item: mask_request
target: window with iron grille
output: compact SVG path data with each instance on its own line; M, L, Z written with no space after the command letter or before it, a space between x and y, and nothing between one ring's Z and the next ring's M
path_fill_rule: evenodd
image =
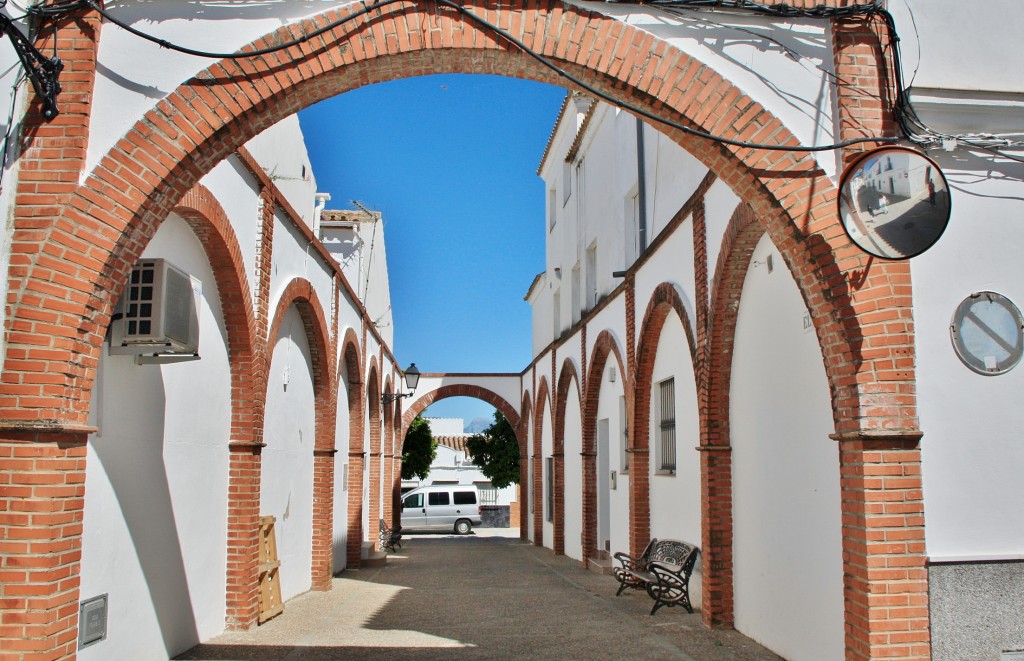
M674 379L668 379L659 384L660 397L659 402L659 469L663 471L676 471L676 435L675 412Z

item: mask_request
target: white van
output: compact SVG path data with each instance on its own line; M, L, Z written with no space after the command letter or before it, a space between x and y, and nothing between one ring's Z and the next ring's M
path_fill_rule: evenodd
M482 522L480 511L480 498L476 485L452 485L421 486L402 495L402 505L401 524L403 531L424 530L452 530L459 534L469 534L475 524L479 526Z

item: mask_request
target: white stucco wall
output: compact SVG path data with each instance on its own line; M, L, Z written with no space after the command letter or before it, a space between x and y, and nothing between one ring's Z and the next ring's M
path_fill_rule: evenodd
M201 245L183 221L172 216L163 224L146 250L146 256L165 258L204 281L200 312L200 361L163 366L134 364L133 357L102 355L91 420L100 430L90 438L87 461L85 510L82 536L81 593L83 599L108 593L108 639L79 652L79 659L166 659L223 630L225 613L228 454L226 448L230 427L230 374L218 290Z
M246 148L259 163L266 164L263 169L287 202L300 216L299 220L308 228L313 229L316 186L316 182L306 147L306 143L297 116L293 115L284 119L269 130L258 135L246 144Z
M1020 201L1019 177L1024 176L1024 165L959 152L951 155L935 154L952 186L952 217L947 231L932 249L911 261L915 301L914 318L918 350L917 365L925 505L927 551L932 559L974 558L995 560L1024 557L1024 509L1020 505L1018 472L1024 461L1024 445L1019 442L1024 412L1019 402L1024 382L1024 366L998 376L982 376L971 371L956 357L948 330L958 303L974 292L989 290L1005 295L1019 307L1024 307L1024 275L1019 257L1024 249L1024 235L1019 231Z
M699 444L699 426L694 371L683 327L677 315L670 313L661 332L652 377L649 430L651 503L651 533L652 537L680 539L700 546L701 537L701 521L700 458L696 448ZM658 466L660 434L660 383L674 378L676 434L676 469L674 474L665 474Z
M280 569L282 599L287 599L308 590L311 584L313 474L313 454L315 435L313 400L313 381L308 344L300 315L293 305L287 312L281 325L279 337L273 348L269 372L264 439L267 446L263 449L260 503L260 515L276 517L276 538Z
M742 292L733 355L730 422L733 454L734 582L736 628L789 660L843 659L844 651L841 531L838 450L828 436L833 431L828 386L815 333L802 331L805 309L794 281L766 237L761 239L752 261L764 261L766 254L774 253L775 270L769 275L764 264L749 269Z
M762 17L717 13L681 11L678 16L640 5L590 2L580 4L592 10L611 16L664 39L684 52L719 72L753 99L772 110L789 130L804 144L832 143L834 134L834 95L826 77L832 73L831 35L828 22L823 20L781 21ZM837 169L836 153L823 151L814 157L826 173L835 174ZM751 38L751 31L770 35L772 40Z
M583 504L583 490L582 427L580 409L580 399L574 384L570 386L566 404L564 422L564 504L564 533L565 555L578 560L583 559L582 542L583 518L582 510Z

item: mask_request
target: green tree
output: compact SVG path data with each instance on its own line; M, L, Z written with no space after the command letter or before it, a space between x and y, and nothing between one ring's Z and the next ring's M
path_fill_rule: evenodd
M410 426L403 443L402 454L402 468L401 473L402 479L426 478L429 473L431 465L436 456L437 442L433 437L428 421L417 414Z
M520 482L520 453L518 440L509 422L501 412L496 410L494 414L494 422L480 434L472 436L467 440L467 449L474 461L495 487L502 488Z

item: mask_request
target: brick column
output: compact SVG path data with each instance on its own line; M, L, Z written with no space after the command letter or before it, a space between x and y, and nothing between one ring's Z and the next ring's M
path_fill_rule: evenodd
M553 457L554 472L553 489L553 519L554 529L552 546L555 555L564 555L564 535L565 499L564 492L565 488L564 471L564 452L560 449L554 452Z
M349 499L348 518L347 553L347 564L349 568L359 568L361 564L362 536L362 489L365 457L365 453L361 451L350 451L349 456L348 495Z
M258 562L261 471L262 450L264 443L239 443L229 444L229 468L228 507L226 625L229 630L247 630L257 623L259 608Z
M850 660L887 658L930 659L928 592L920 453L920 433L908 433L882 437L854 434L833 436L839 443L844 571L844 597L846 604L846 657Z
M369 528L371 532L370 536L375 550L379 550L378 547L379 541L372 531L377 530L378 520L381 516L381 500L380 496L381 480L381 457L379 450L376 452L371 452L369 459L369 509L370 513Z
M395 481L394 468L394 432L392 420L402 418L389 413L386 420L382 448L383 455L382 459L384 476L382 485L383 489L382 518L387 522L389 526L393 525L393 510Z
M649 501L650 495L649 452L647 447L634 447L629 450L630 502L629 520L630 532L630 554L636 557L641 555L650 538L650 510Z
M314 467L313 535L312 558L312 590L325 591L330 589L333 576L333 526L335 455L337 451L333 449L315 449L313 455Z
M545 502L543 496L544 477L543 472L543 458L541 455L541 447L539 438L535 440L535 454L533 460L533 472L534 478L532 488L534 530L534 546L543 546L543 530L544 518L543 514Z
M584 567L589 566L589 560L599 554L597 538L597 452L592 449L595 445L594 438L594 428L596 421L593 417L588 417L584 424L590 430L583 433L589 434L590 441L584 441L584 449L582 453L583 489L582 495L583 525L583 545L582 554Z
M733 560L732 469L731 447L707 445L699 447L703 488L702 493L702 554L703 558L702 593L702 618L705 625L711 627L730 628L734 625Z
M77 647L82 524L84 509L87 430L79 431L0 431L0 654L3 658L48 659L73 658Z

